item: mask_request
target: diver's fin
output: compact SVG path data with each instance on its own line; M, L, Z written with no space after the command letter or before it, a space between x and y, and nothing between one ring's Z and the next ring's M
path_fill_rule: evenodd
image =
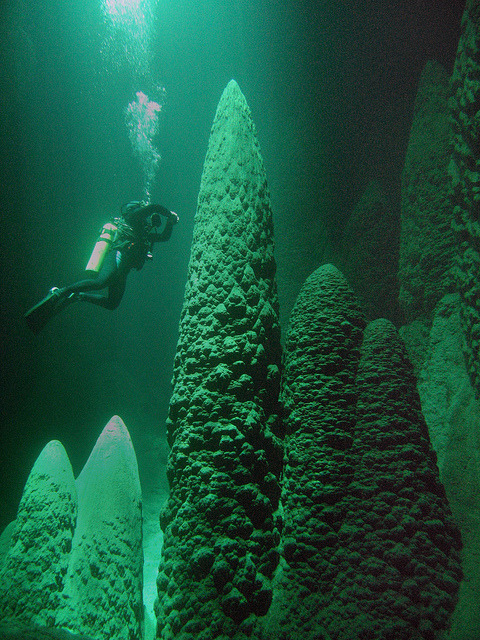
M55 287L49 291L46 297L29 310L25 315L26 322L30 329L35 333L40 332L50 319L60 311L65 306L62 303L62 290Z

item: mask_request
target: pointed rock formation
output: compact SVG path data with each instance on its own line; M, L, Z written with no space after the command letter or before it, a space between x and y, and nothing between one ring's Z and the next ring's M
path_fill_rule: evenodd
M461 575L459 556L460 538L447 503L421 411L413 373L403 345L393 325L386 320L373 321L363 332L364 319L349 287L340 272L330 264L318 269L306 282L293 309L286 344L282 396L285 405L286 457L282 502L285 523L281 544L282 561L276 576L273 603L263 624L267 637L309 640L321 638L339 640L401 638L416 640L433 637L445 629L456 602Z
M429 317L439 299L453 288L454 237L451 228L451 209L448 202L449 179L447 170L451 152L451 133L448 115L448 75L444 68L434 61L428 61L422 72L415 102L413 119L402 177L400 259L398 278L400 282L400 304L407 321Z
M394 326L386 320L380 319L369 324L365 330L356 385L357 396L355 433L351 454L354 472L348 498L344 503L345 519L338 531L338 539L342 548L341 573L331 589L331 600L325 615L343 620L338 640L366 637L370 639L397 638L421 639L437 637L447 627L456 602L462 574L459 561L460 536L452 516L439 475L416 388L416 381L403 344Z
M460 315L460 299L458 294L451 294L444 297L438 304L434 315L426 357L420 372L418 388L433 447L438 455L438 466L455 519L461 531L463 546L461 555L464 578L460 588L458 603L452 618L452 628L445 640L456 640L460 638L474 638L480 628L480 564L478 560L480 545L480 401L476 399L467 371L463 350L464 341Z
M58 613L56 626L93 637L97 640L141 638L142 606L142 567L143 563L141 509L141 492L136 458L128 431L121 419L116 415L106 425L76 482L79 506L77 524L73 540L63 598L63 607Z
M129 640L141 638L142 606L142 569L141 492L136 459L127 429L120 418L114 416L106 426L76 483L68 457L61 443L52 440L44 449L35 464L25 487L9 549L0 572L0 636L7 638L89 638L96 640Z
M278 561L275 513L279 496L278 479L282 463L282 448L277 444L280 342L271 209L264 167L250 111L237 84L231 80L222 95L213 124L200 187L191 254L174 369L174 388L169 410L168 433L171 450L167 471L172 492L161 521L165 536L159 579L158 637L166 638L226 638L251 631L254 618L267 612L272 596L270 580Z
M338 530L345 516L345 501L354 472L348 453L352 446L355 423L355 380L359 362L364 316L348 284L336 267L330 264L317 269L306 281L292 310L285 348L281 396L285 407L286 457L282 495L284 522L281 546L283 561L276 578L273 604L265 622L268 638L287 638L306 640L323 637L319 631L324 625L322 609L328 604L331 586L341 572L341 544L338 538Z
M13 535L0 575L0 620L47 626L53 626L59 608L62 604L62 592L64 588L68 562L68 555L71 549L77 513L77 497L72 469L67 454L59 441L52 441L47 444L38 458L28 478L19 507Z
M467 366L475 391L480 397L480 307L478 302L480 295L480 166L480 123L479 119L480 105L480 3L476 0L467 0L465 12L462 21L462 31L451 81L450 113L453 126L453 152L449 169L452 180L451 208L454 218L454 224L458 245L458 254L455 272L458 290L461 297L461 318L466 338Z
M399 317L398 296L398 283L399 233L400 225L399 216L386 194L384 189L378 181L372 180L367 186L359 201L355 206L344 231L342 253L342 270L365 312L368 319L387 316L393 321Z

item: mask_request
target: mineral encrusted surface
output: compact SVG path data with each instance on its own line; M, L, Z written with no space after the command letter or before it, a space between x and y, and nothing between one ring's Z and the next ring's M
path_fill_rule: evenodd
M453 210L454 226L458 248L455 273L457 286L461 299L461 314L463 327L466 337L467 368L477 395L480 394L480 217L480 117L480 3L476 0L468 0L462 22L462 31L451 81L449 105L453 129L453 150L449 169L452 180L451 206Z
M66 452L60 442L52 441L46 446L35 463L24 490L8 551L0 573L0 637L16 639L67 638L99 640L140 640L142 633L142 564L141 493L136 459L128 431L120 418L116 416L107 423L76 483Z
M278 398L280 379L280 342L271 209L264 167L250 111L237 84L231 80L222 95L213 124L201 182L178 344L174 367L174 387L168 417L168 436L171 447L167 472L172 492L160 521L165 535L159 578L158 637L202 640L250 635L256 617L266 613L272 598L271 578L278 562L278 532L275 512L278 507L282 449L278 441Z
M453 278L452 273L454 250L454 239L451 227L451 210L448 200L449 180L447 171L451 150L451 131L448 115L448 74L441 65L429 60L422 71L414 107L413 119L402 177L401 209L400 259L398 276L400 283L400 303L407 322L429 316L440 298L452 289Z
M347 282L336 268L328 264L315 272L305 283L293 311L286 343L282 398L285 404L286 460L282 498L285 523L281 544L282 561L276 575L273 603L264 624L265 637L340 640L388 638L418 640L433 637L446 627L456 601L461 575L459 556L460 538L449 509L421 411L414 375L403 345L393 325L386 320L373 321L363 332L364 320Z
M460 589L458 603L452 618L452 627L446 638L453 640L474 638L480 628L480 564L479 560L480 548L480 402L476 399L467 371L463 350L464 339L461 326L460 309L460 299L458 294L449 294L438 303L433 319L426 357L419 375L418 386L422 404L422 410L428 426L432 445L437 454L440 477L444 485L456 522L461 530L463 546L461 554L464 577Z
M64 448L59 441L51 441L42 450L28 478L19 507L13 534L0 576L0 621L10 620L39 625L52 626L61 605L61 595L63 591L77 515L77 496L72 468Z
M283 380L281 396L285 407L286 457L282 495L284 526L281 544L282 564L276 576L274 603L264 624L267 638L324 638L320 633L324 623L322 611L328 601L328 593L340 570L341 544L338 538L338 529L344 518L344 501L354 470L347 453L352 446L355 421L355 378L359 362L364 316L351 289L342 275L333 265L326 265L313 273L306 281L298 297L291 315L285 348Z
M23 625L17 622L10 621L8 622L0 622L0 636L1 640L96 640L96 638L89 636L74 634L65 630L46 627L39 627Z
M448 89L448 106L445 110L445 72L440 72L429 93L433 98L422 101L434 107L429 118L424 118L423 128L410 140L423 139L424 152L420 149L415 155L426 158L425 174L418 172L415 180L410 182L406 204L426 203L426 212L436 205L442 216L425 234L419 227L417 240L405 228L402 234L407 240L405 248L413 251L409 259L411 310L420 310L407 315L408 325L401 329L411 357L415 362L423 411L438 460L440 471L456 522L460 528L464 545L461 554L464 575L450 631L443 637L453 640L476 638L480 621L478 606L480 588L479 553L480 528L478 490L479 484L480 348L480 234L478 225L480 196L479 112L480 103L480 3L476 0L467 0L462 22L461 33L454 67ZM428 178L436 175L428 172L428 152L447 147L440 134L447 124L450 138L446 206L447 219L451 224L451 232L444 224L444 179L436 182ZM447 255L441 250L447 238L452 247L450 284L447 288L442 273ZM435 293L429 300L437 306L424 306L426 292ZM436 184L441 200L437 198L433 189ZM399 277L405 281L406 270ZM430 126L437 121L441 128ZM415 209L413 205L410 216L414 217ZM402 217L402 225L409 221Z
M344 230L341 257L341 270L347 279L369 320L381 317L387 317L393 321L399 318L398 293L399 234L400 224L398 209L391 201L380 182L372 180L355 206Z
M436 636L447 627L456 602L461 576L459 553L461 542L439 476L435 454L431 446L416 387L416 381L402 341L392 323L380 319L369 324L365 330L356 385L357 395L355 435L350 455L355 471L348 498L345 502L345 519L338 531L344 554L349 557L349 565L330 593L333 597L330 607L333 611L342 612L348 620L342 631L334 636L346 640L353 637L422 639Z
M142 588L143 555L142 546L141 493L136 457L127 428L120 417L116 416L111 419L102 432L88 460L76 481L78 496L78 514L65 583L63 605L57 616L56 625L84 635L90 635L99 640L106 640L113 637L119 640L128 640L141 637L141 627L143 615Z

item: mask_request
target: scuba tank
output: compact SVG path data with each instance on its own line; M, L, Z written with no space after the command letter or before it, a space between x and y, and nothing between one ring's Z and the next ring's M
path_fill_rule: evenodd
M86 270L98 273L102 266L103 262L113 243L118 227L111 222L107 222L103 227L86 266Z

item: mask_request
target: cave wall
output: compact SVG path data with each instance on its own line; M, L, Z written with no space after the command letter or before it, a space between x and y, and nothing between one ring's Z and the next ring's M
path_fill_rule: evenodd
M399 301L406 321L411 322L417 319L427 319L442 296L452 290L455 243L451 223L451 210L448 199L449 184L448 171L451 149L451 132L447 109L449 78L447 71L435 61L428 61L422 71L415 101L411 128L401 182L401 217L400 250L398 277L400 285Z
M415 368L422 407L433 446L437 454L440 474L456 521L461 531L463 544L461 559L464 576L450 631L444 636L450 640L472 640L477 637L480 626L478 603L480 596L479 550L480 546L480 452L479 352L478 331L479 326L478 281L480 260L478 227L480 187L478 129L480 70L480 5L478 0L467 0L453 73L446 84L445 73L434 63L429 63L430 73L421 81L416 104L423 105L418 124L413 124L409 149L417 149L417 140L423 140L423 148L418 148L418 164L425 157L425 171L417 173L416 181L412 182L412 158L408 154L403 179L402 251L400 276L403 280L403 303L408 323L400 329ZM445 164L445 152L430 156L434 162L429 171L428 151L448 149L448 162ZM443 216L435 224L434 204ZM443 142L446 123L448 127L448 146ZM414 209L408 202L428 205ZM436 201L435 192L441 195L441 201ZM423 133L417 129L426 122ZM429 257L425 269L423 259ZM436 128L427 124L437 122Z
M453 218L453 226L456 236L457 250L455 274L457 289L460 294L461 316L466 339L465 343L468 370L477 394L480 394L480 195L480 116L480 3L476 0L468 0L462 22L462 33L459 43L456 60L450 82L450 96L449 105L453 134L453 147L449 170L452 182L451 203Z

